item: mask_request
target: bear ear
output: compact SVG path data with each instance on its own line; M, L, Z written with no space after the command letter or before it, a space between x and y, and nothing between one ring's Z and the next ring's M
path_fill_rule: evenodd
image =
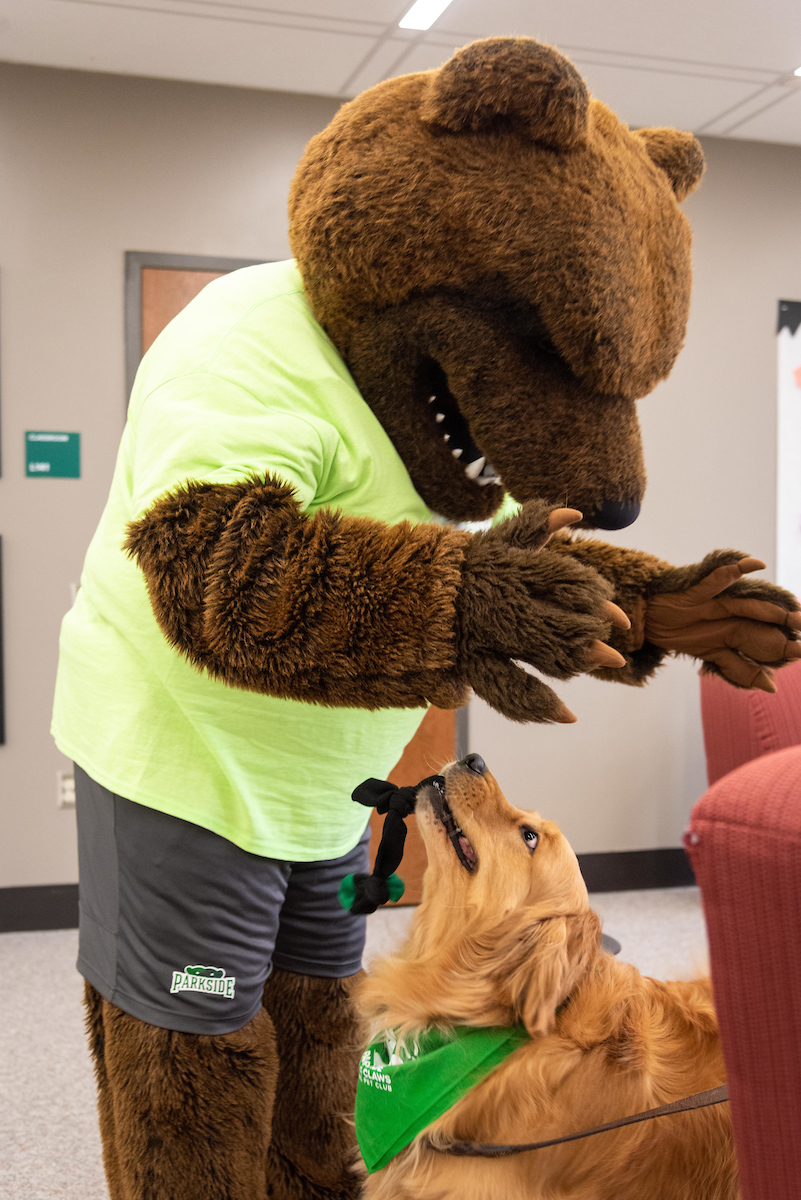
M571 63L552 48L528 38L494 38L474 42L460 50L433 75L420 106L419 114L424 123L456 132L473 132L502 127L515 127L527 131L530 137L555 149L565 150L580 146L584 142L587 128L588 93L584 82Z
M643 141L650 158L668 177L678 200L683 201L686 197L698 184L705 169L705 161L703 151L700 144L692 134L669 128L643 128L632 132Z

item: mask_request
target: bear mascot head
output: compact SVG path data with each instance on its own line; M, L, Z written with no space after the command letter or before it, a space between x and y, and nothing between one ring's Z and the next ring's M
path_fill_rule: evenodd
M495 513L506 490L520 503L535 497L581 509L585 525L615 529L631 523L638 514L645 481L635 403L668 374L683 343L690 293L690 231L678 205L701 178L704 157L694 137L668 128L631 131L589 93L575 69L560 53L529 38L497 38L470 44L437 70L394 78L356 97L310 143L295 177L290 200L290 239L314 313L345 359L362 394L393 441L419 493L432 509L453 520L483 520Z

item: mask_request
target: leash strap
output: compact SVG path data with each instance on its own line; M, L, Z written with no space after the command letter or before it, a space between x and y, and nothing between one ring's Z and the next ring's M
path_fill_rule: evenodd
M729 1099L727 1084L692 1095L676 1102L660 1106L583 1131L550 1140L518 1145L488 1144L465 1142L456 1142L446 1146L439 1146L428 1140L427 1148L457 1156L496 1158L544 1148L588 1137L624 1126L671 1114L725 1102Z

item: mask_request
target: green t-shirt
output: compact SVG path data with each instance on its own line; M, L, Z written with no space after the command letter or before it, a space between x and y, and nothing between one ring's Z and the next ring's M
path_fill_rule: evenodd
M360 1062L355 1111L356 1136L368 1173L379 1171L421 1132L443 1114L514 1051L531 1040L524 1027L475 1027L461 1026L447 1033L434 1029L400 1046L391 1030L383 1034L363 1054Z
M127 523L144 512L159 496L189 478L224 483L240 481L252 471L273 473L293 486L302 508L310 514L325 506L391 523L432 519L394 447L358 391L340 356L310 311L294 261L244 268L211 283L161 334L139 367L107 507L88 551L77 600L63 621L52 731L59 747L102 785L127 798L196 823L259 855L306 862L339 856L354 846L365 826L369 812L349 799L352 789L367 776L386 777L419 724L424 710L330 708L275 698L229 687L201 673L167 643L153 617L142 572L121 550Z

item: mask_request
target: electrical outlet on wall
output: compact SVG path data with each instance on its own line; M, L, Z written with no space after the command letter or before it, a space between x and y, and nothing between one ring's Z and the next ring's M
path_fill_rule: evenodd
M57 804L59 808L75 807L75 781L73 772L61 771L57 771Z

